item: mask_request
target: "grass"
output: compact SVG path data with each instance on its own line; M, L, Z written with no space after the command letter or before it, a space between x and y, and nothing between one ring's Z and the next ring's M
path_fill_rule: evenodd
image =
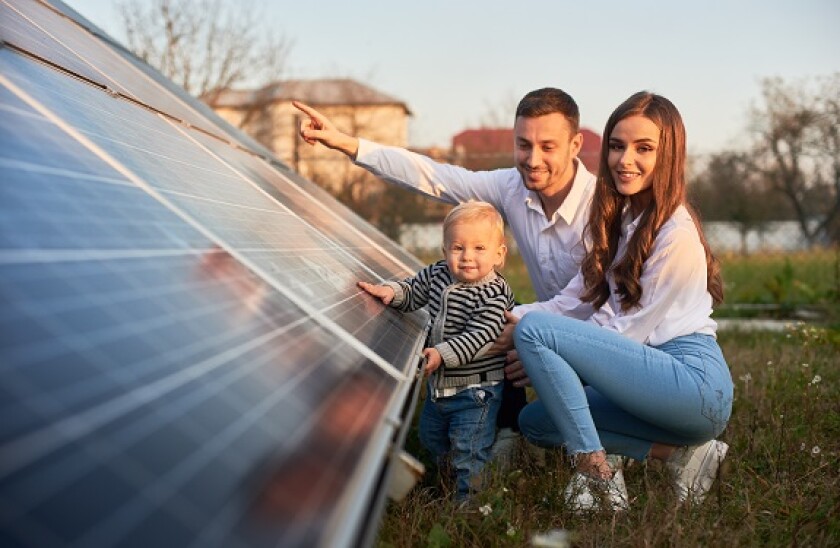
M571 473L561 452L538 453L523 446L511 470L492 469L486 488L477 496L474 512L459 511L448 496L450 487L441 483L416 439L416 430L411 431L406 448L426 462L429 471L421 484L401 503L389 503L377 539L378 547L441 546L531 546L533 535L554 530L566 531L574 546L666 546L701 545L840 546L840 400L837 395L840 378L840 338L836 327L821 327L793 322L785 332L724 331L718 337L731 368L736 395L731 421L721 438L730 445L730 452L706 503L694 509L677 506L660 462L634 463L624 472L632 503L629 512L616 515L605 512L576 517L565 505L560 494ZM838 281L830 276L821 279L812 266L803 269L801 275L824 281L808 282L829 301ZM772 279L774 268L785 268L785 261L771 262L762 256L762 266L752 279ZM748 282L750 273L740 260L723 265L725 278L737 272ZM810 257L797 257L791 260L795 280ZM516 277L509 264L504 273L514 285Z
M840 374L837 357L840 349L825 330L796 324L785 333L724 332L720 338L737 387L732 419L721 439L730 444L730 451L718 481L703 506L692 509L677 506L660 462L634 463L625 472L632 509L620 516L607 512L580 517L570 512L559 495L571 473L560 452L546 454L545 462L523 449L512 471L493 471L487 487L475 503L485 511L459 512L433 473L402 502L389 504L376 545L383 547L436 546L529 546L533 535L557 529L570 532L575 546L768 545L839 546L840 540L840 403L836 397ZM428 462L428 458L411 438L408 448Z
M728 255L721 257L726 296L725 303L716 310L715 317L753 317L758 316L782 318L805 318L830 324L840 329L840 247L787 254L760 254L748 256Z

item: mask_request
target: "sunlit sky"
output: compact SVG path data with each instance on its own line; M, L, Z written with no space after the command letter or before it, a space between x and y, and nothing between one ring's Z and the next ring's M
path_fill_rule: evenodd
M413 113L409 133L410 146L449 146L452 135L491 119L511 120L516 102L529 90L547 86L558 87L570 93L580 105L582 125L600 133L611 111L629 95L644 88L667 96L681 110L687 127L690 150L698 154L743 146L747 134L748 108L760 100L760 79L776 76L792 81L840 73L840 0L753 0L635 1L489 0L429 0L405 2L384 0L280 1L265 0L262 7L265 24L293 41L286 78L352 77L405 102ZM64 0L119 41L125 39L115 0Z

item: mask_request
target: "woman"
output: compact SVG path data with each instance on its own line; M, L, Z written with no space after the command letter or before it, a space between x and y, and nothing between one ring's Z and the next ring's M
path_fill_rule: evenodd
M587 231L590 242L578 276L553 300L516 307L515 344L527 378L540 398L526 407L519 416L521 430L531 442L544 446L565 446L577 468L566 492L567 502L579 511L593 508L602 500L616 509L626 508L628 499L620 467L605 451L638 459L653 458L665 460L680 501L702 502L729 447L716 439L730 417L733 387L729 371L715 338L716 324L710 317L713 305L722 301L723 292L718 263L709 250L698 221L685 200L685 129L679 113L670 100L642 91L631 96L614 111L605 127L599 174Z

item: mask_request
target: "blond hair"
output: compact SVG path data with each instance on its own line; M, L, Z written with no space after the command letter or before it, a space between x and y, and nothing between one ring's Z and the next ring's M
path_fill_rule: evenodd
M474 201L470 201L459 204L448 213L443 222L443 237L444 245L446 245L448 231L450 227L458 223L468 223L480 220L486 220L490 222L492 230L498 238L498 244L504 244L505 240L504 229L504 222L502 217L495 207L486 202Z

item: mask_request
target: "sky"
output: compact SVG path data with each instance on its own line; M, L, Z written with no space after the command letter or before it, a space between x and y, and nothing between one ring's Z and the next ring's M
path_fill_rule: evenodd
M517 101L527 92L542 87L559 87L574 97L581 110L581 125L600 134L611 111L632 93L644 89L667 96L682 113L687 130L689 152L710 153L746 146L749 108L761 103L761 79L776 76L795 83L840 72L840 0L638 0L630 1L602 0L569 2L562 0L434 0L412 1L376 0L325 0L319 1L255 0L266 26L292 41L285 78L353 78L405 102L413 114L409 126L410 147L449 146L453 134L494 120L509 128ZM117 40L125 40L115 0L63 0Z

